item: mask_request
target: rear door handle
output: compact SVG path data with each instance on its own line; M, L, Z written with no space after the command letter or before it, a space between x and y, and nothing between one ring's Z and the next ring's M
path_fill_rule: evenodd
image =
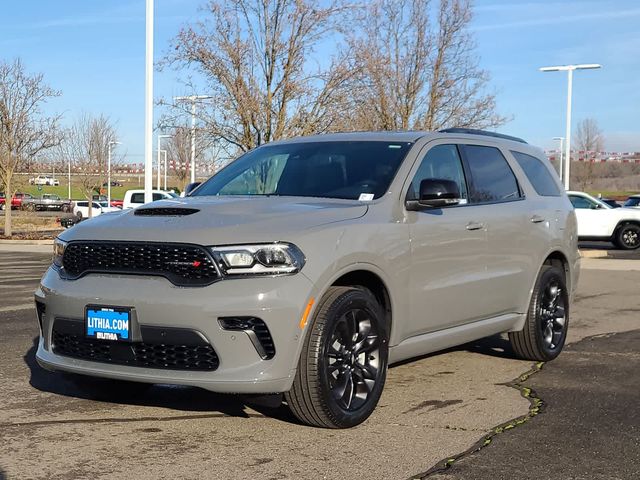
M480 230L484 228L485 227L484 223L478 222L470 222L466 225L465 229L471 231L476 230Z
M530 220L531 220L532 223L541 223L545 221L545 219L541 216L537 215L533 215Z

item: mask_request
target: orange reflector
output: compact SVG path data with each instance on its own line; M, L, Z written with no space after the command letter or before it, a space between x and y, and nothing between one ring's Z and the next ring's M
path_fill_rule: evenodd
M299 325L300 329L304 329L307 323L308 317L310 313L312 307L314 303L314 298L312 297L309 301L307 305L299 323Z

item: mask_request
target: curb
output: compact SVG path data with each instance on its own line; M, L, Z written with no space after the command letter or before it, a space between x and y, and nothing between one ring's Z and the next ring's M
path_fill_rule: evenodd
M606 250L579 250L580 256L583 258L607 258L608 256L608 251Z
M21 239L14 240L0 239L0 245L53 245L53 239L47 240L19 240Z

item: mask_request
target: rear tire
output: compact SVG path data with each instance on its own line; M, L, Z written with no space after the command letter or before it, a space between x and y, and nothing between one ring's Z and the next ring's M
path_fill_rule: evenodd
M284 395L291 412L302 422L308 425L327 428L349 428L364 422L376 407L385 383L388 358L388 329L382 308L372 293L365 288L351 287L331 287L319 302L304 343L292 389Z
M565 343L569 321L569 299L564 272L558 268L550 265L543 265L538 275L531 299L524 327L520 332L509 332L509 338L514 351L521 359L536 361L551 361L559 355Z
M640 226L633 224L624 224L617 229L614 235L614 243L618 248L626 250L632 250L640 248Z

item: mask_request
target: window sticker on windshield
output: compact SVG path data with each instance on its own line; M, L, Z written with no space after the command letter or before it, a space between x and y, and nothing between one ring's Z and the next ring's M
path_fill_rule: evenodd
M374 194L370 193L361 193L358 200L361 201L372 201L374 198Z

